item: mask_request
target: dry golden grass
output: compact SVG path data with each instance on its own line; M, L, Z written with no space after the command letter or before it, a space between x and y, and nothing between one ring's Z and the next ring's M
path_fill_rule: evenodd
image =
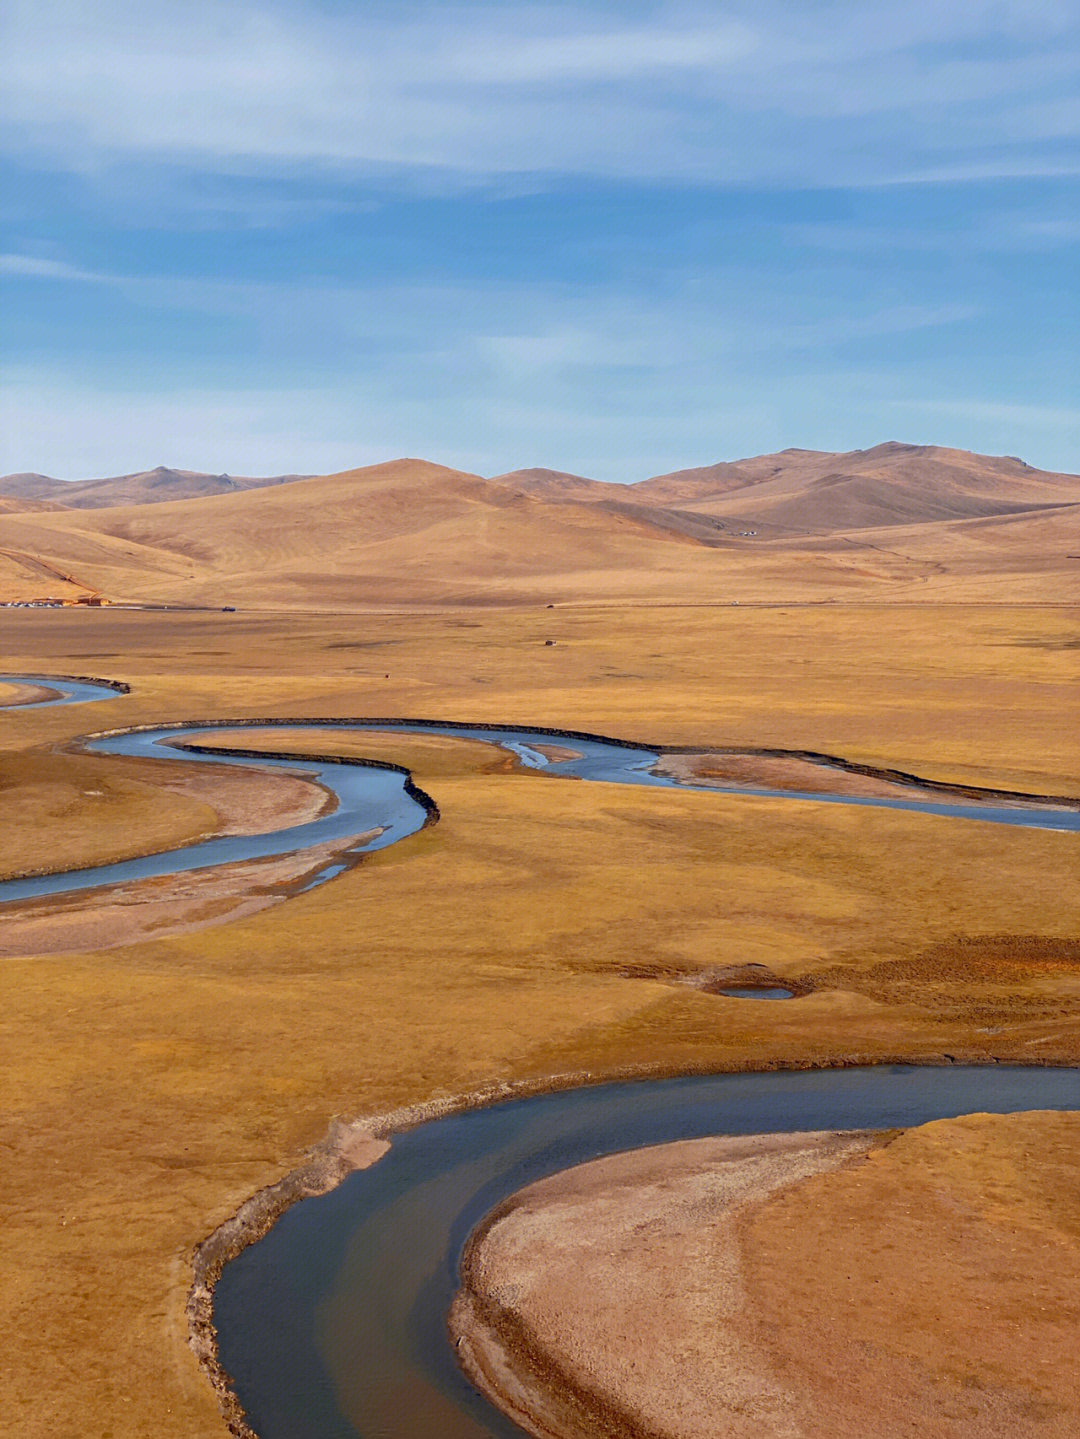
M1080 1323L1080 1113L1002 1116L975 1115L910 1130L853 1167L806 1179L753 1210L746 1228L744 1258L759 1340L782 1379L801 1395L819 1430L845 1439L912 1431L931 1436L1074 1435L1080 1407L1080 1385L1074 1360Z
M178 795L163 806L160 791L151 783L132 777L131 766L101 757L59 755L40 750L0 757L0 861L6 874L75 868L129 856L153 848L170 848L212 831L218 815L210 804Z
M350 1116L506 1079L639 1065L676 1069L949 1053L1080 1059L1075 979L1067 967L1016 975L1048 1004L992 1036L964 1007L965 974L938 976L940 1007L912 994L910 974L891 991L886 967L967 937L1032 936L1045 945L1077 938L1076 837L891 812L565 782L513 771L489 749L421 739L349 737L341 747L410 764L443 811L440 823L315 891L234 923L107 950L7 959L2 1032L5 1147L2 1425L30 1439L63 1434L213 1436L221 1433L214 1399L187 1351L182 1313L191 1247L250 1193L291 1166L336 1112ZM548 724L676 744L756 744L819 749L948 779L1080 795L1073 614L1061 608L726 609L675 607L389 613L364 616L13 613L6 626L6 668L106 675L131 681L133 694L96 705L0 715L5 774L31 749L36 783L101 788L78 778L89 761L52 750L85 730L186 717L403 715ZM728 1000L642 976L754 960L792 978L835 968L834 987L784 1005ZM203 824L190 796L169 792L151 812L134 802L165 766L130 764L95 820L100 843L156 844L154 826ZM47 849L82 822L62 806L34 839ZM19 869L17 828L4 864Z

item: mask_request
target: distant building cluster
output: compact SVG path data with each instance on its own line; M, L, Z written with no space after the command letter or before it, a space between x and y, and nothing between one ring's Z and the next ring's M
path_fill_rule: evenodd
M21 601L12 601L6 602L5 607L16 608L52 608L75 607L103 607L111 603L100 594L81 594L72 598L67 598L48 596Z

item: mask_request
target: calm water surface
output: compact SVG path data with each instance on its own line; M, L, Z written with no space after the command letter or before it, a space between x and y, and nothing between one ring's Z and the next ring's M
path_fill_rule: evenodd
M408 791L404 772L360 764L308 759L248 758L190 750L224 730L235 729L237 723L225 721L213 725L169 726L132 733L109 734L84 742L91 753L154 757L183 763L248 765L277 768L316 779L334 798L333 810L308 823L288 826L268 834L228 836L112 864L0 882L0 903L62 894L242 861L273 857L336 840L354 855L386 847L415 832L426 822L427 810ZM429 735L487 742L516 754L525 766L544 776L677 789L709 789L651 773L660 755L646 748L587 736L567 736L551 731L392 720L346 722L332 720L289 725L296 729ZM980 806L899 799L878 799L749 788L723 793L913 811L960 819L1080 832L1080 810ZM79 699L116 697L111 689L85 685L76 688L100 692L64 695L57 703L76 703ZM342 870L337 861L314 873L307 888L326 881ZM548 759L542 747L571 745L574 758ZM52 681L46 676L0 676L71 688L75 682Z
M705 1135L902 1126L974 1111L1005 1112L1037 1108L1080 1108L1080 1071L998 1066L869 1068L811 1072L726 1075L603 1086L507 1103L430 1123L394 1139L387 1156L328 1195L302 1202L286 1213L266 1236L225 1267L215 1296L222 1361L260 1439L508 1439L521 1432L477 1394L458 1371L445 1329L461 1251L469 1231L494 1205L524 1184L590 1158L634 1147Z

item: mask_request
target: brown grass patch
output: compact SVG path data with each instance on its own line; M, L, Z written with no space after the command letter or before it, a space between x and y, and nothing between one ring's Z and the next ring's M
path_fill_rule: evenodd
M752 1210L744 1227L744 1260L755 1339L784 1383L803 1398L805 1433L846 1439L914 1432L937 1439L996 1439L1014 1435L1072 1436L1080 1409L1075 1353L1080 1321L1080 1114L1043 1113L1002 1116L977 1115L922 1126L873 1151L865 1163L807 1179Z
M971 1021L985 1023L1012 1018L1072 1016L1080 999L1080 939L1034 934L954 935L916 955L859 966L832 966L811 972L816 987L849 989L884 1003L908 1004L933 1010L939 1016L965 1017Z

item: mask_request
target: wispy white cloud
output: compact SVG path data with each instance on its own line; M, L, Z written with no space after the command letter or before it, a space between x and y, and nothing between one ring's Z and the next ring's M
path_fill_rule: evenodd
M100 281L106 277L61 260L16 253L0 254L0 274L19 278L57 281L94 282Z
M746 280L696 276L661 296L554 284L311 285L112 279L126 301L157 310L187 305L210 322L241 326L243 352L255 354L288 337L289 364L254 375L252 365L215 364L202 384L185 371L127 362L14 367L3 385L0 470L34 470L71 476L139 469L158 463L237 473L330 470L406 453L424 454L468 469L496 471L539 462L615 479L632 479L680 465L793 443L876 441L882 434L868 421L857 429L849 380L837 381L830 355L874 353L897 337L965 323L973 311L963 305L835 305L811 317L774 308Z
M481 277L452 282L324 281L292 278L279 281L94 272L59 259L0 254L0 272L37 281L107 285L133 307L190 316L193 321L224 319L244 325L252 336L289 334L291 344L313 353L364 353L369 363L392 367L398 357L438 357L453 366L487 371L492 379L633 369L646 373L732 361L737 357L796 356L969 322L980 313L978 306L961 301L892 303L868 306L860 300L778 305L770 277L733 265L669 278L659 295L609 284L585 289L563 282L489 280Z
M316 163L347 168L390 167L408 175L440 168L464 177L566 172L705 182L852 183L1076 170L1080 135L1074 80L1080 64L1075 8L1066 0L962 0L946 6L921 0L902 6L856 0L794 6L784 0L733 0L722 12L705 5L392 5L375 0L342 14L311 4L250 4L229 0L87 6L79 0L11 0L2 110L11 149L87 166L150 155L227 169Z
M1065 466L1074 435L1058 382L1070 354L1068 248L1080 239L1065 183L1080 174L1077 0L724 0L525 0L363 0L160 0L7 0L0 153L27 180L5 200L12 351L43 366L14 377L3 427L11 467L88 474L166 461L229 470L332 469L409 450L481 470L538 462L622 479L755 449L873 444L900 416L924 438L1031 452L1033 462ZM786 195L780 203L750 190L863 186L860 196ZM958 372L967 386L1008 402L944 400ZM547 196L518 205L472 204L509 195ZM1039 178L1056 183L1010 191L996 182ZM949 192L969 180L989 182L977 194ZM1037 267L1003 251L1039 252Z
M499 87L524 84L603 83L631 77L672 75L681 72L700 74L723 69L753 53L759 38L749 24L719 19L708 26L684 28L679 24L666 29L662 22L647 28L621 28L614 25L606 31L587 32L572 26L568 32L543 35L491 34L479 44L447 51L438 66L444 80Z
M1035 155L1007 155L989 160L977 157L943 165L929 164L920 169L902 170L894 174L884 174L869 183L883 186L952 185L985 182L1048 180L1069 180L1080 176L1080 157L1060 160L1044 160Z
M864 258L906 254L931 254L968 255L1001 252L1052 250L1080 243L1080 220L1034 206L1012 209L1000 204L981 211L970 208L962 225L929 221L905 226L880 224L872 225L852 223L845 220L780 222L779 230L791 245L829 255L850 255Z

